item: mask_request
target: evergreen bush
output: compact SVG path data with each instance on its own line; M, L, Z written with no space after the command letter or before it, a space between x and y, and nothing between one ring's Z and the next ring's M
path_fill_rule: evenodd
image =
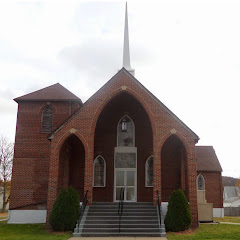
M165 218L165 222L166 230L175 232L179 231L183 231L189 228L192 222L192 216L190 210L189 204L186 197L184 193L180 188L179 190L175 190L171 195L169 200L167 213Z
M62 189L59 194L53 206L53 208L50 214L49 221L50 224L54 231L72 231L74 228L78 218L78 216L80 209L80 200L79 196L77 192L73 187L69 187L68 189Z

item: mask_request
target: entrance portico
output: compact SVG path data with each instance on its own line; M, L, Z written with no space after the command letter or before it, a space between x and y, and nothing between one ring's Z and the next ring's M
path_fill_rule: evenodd
M54 171L58 165L60 150L70 133L76 135L82 143L85 150L85 157L78 161L84 161L84 192L88 191L89 205L93 202L112 202L117 201L119 188L123 186L127 188L126 201L132 201L157 203L157 189L165 202L173 189L180 187L184 189L189 201L195 225L197 225L196 177L195 141L199 138L156 98L150 93L130 74L123 68L69 120L51 136L51 158L49 180L49 194L48 207L49 211L57 195L57 183L60 176ZM123 125L131 123L134 131L130 134L121 129ZM169 174L177 178L168 180ZM127 130L132 128L127 125ZM152 161L147 162L148 158Z
M145 187L145 164L148 157L152 155L153 151L152 129L148 115L140 103L130 94L125 92L117 95L104 107L98 119L95 131L94 148L95 159L99 154L103 157L106 163L106 186L102 187L97 186L93 186L93 201L105 201L109 202L118 201L121 187L125 187L125 201L142 201L153 202L153 196L152 187ZM96 176L98 173L93 172Z

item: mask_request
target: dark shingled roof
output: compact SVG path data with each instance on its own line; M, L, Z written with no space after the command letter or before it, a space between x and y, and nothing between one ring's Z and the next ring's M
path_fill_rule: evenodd
M14 101L18 102L23 101L35 101L33 100L42 101L77 101L82 103L81 99L76 96L60 84L58 83L55 84L39 90L25 95L14 99Z
M214 148L211 146L196 146L197 167L197 171L216 171L221 172L222 170L221 166L215 152Z

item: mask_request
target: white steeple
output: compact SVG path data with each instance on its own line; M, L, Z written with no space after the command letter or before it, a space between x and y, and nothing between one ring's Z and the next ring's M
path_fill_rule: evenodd
M127 2L126 2L125 19L124 37L123 56L123 67L128 71L134 76L134 74L135 70L131 68L130 63L130 56L129 45L129 41L128 24L128 19L127 6Z

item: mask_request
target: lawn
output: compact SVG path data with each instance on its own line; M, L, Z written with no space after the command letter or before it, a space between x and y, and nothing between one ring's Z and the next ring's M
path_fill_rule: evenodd
M223 218L214 218L214 221L221 222L227 222L240 223L240 217L230 217L226 216Z
M8 213L0 213L0 220L3 219L7 219L8 217Z
M7 224L5 220L4 222L0 222L0 239L3 240L17 240L15 239L22 240L40 240L44 239L49 240L64 240L68 239L72 236L72 232L57 234L49 233L45 228L45 224L17 224L19 225L13 224Z
M168 240L239 240L240 238L240 226L238 225L217 224L201 224L200 226L195 232L186 234L182 234L168 233L167 236Z

